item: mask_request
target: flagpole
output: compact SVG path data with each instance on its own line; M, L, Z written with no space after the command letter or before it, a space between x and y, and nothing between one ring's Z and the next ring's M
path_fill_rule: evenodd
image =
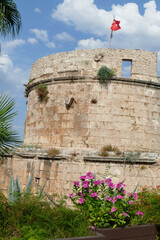
M111 30L110 38L109 47L110 48L111 47L111 43L113 35L113 30ZM115 14L113 17L113 21L115 18Z
M111 43L113 35L113 31L111 30L110 38L109 47L110 48L111 47Z

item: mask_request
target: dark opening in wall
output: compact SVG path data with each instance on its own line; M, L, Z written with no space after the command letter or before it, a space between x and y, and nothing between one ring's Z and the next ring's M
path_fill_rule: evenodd
M131 76L132 61L132 60L127 59L123 59L122 62L122 77L126 78L130 78Z

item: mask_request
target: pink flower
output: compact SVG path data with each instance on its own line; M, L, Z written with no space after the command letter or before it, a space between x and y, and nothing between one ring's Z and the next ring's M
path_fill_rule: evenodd
M102 180L101 179L101 183L104 183L106 181Z
M87 176L93 175L92 174L91 172L87 172L86 175Z
M123 214L121 215L128 216L128 214L124 212L125 213L121 213Z
M120 190L121 189L126 186L126 185L121 182L120 182L116 185L116 189Z
M106 198L109 202L113 199L108 196Z
M96 193L91 193L91 195L89 196L93 197L97 197L99 195Z
M138 196L135 192L134 194L134 199L137 199L138 197Z
M76 187L79 187L79 181L75 181L74 184Z
M111 178L106 178L105 182L108 183L108 182L112 182Z
M87 183L89 182L84 180L82 184L89 184Z
M133 203L133 201L129 201L129 204L132 205Z
M112 199L113 205L116 201L116 197L113 197L113 201Z
M89 193L91 193L93 191L89 189Z
M94 180L93 185L100 185L101 183L101 181L99 180L95 181Z
M92 175L88 176L89 179L94 179L96 178Z
M136 215L140 215L143 216L144 214L140 211L139 210L136 214Z
M88 184L86 183L82 185L84 189L85 188L88 188Z
M85 201L87 200L83 199L83 196L79 201L80 204L83 204L84 200Z
M135 198L133 199L137 199L138 197L138 195L136 193L133 193L129 194L129 197L132 196Z
M74 197L74 194L70 194L69 197L72 198Z
M111 212L115 212L116 210L117 209L113 206L111 210Z
M114 189L115 185L111 182L109 182L108 185L111 189Z
M86 178L85 174L84 176L82 176L78 179L82 180L85 180Z
M118 199L123 199L123 195L122 197L120 194L115 197Z
M127 193L124 189L123 191L124 195Z

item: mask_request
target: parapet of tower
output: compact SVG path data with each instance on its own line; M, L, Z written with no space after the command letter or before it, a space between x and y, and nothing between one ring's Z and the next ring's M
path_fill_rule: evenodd
M109 144L117 146L121 151L144 151L159 152L160 146L160 84L157 80L157 53L140 50L114 49L95 49L93 50L78 50L70 52L54 54L41 58L34 63L31 70L31 80L26 89L28 97L27 113L25 125L24 142L25 145L38 145L46 147L73 148L74 149L99 149L105 145ZM116 76L111 79L107 85L99 82L97 75L98 70L101 66L105 66L116 69ZM37 86L41 83L45 83L48 91L48 102L39 101L37 94ZM130 78L122 78L122 65L123 61L130 61L131 65L131 69Z

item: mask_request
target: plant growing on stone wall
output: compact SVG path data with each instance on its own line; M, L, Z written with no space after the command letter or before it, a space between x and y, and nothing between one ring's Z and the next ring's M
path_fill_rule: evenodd
M121 154L120 150L117 148L119 147L113 146L110 144L108 145L107 145L103 147L102 147L100 155L105 157L109 156L109 152L115 152L115 155L118 156Z
M48 95L48 90L46 84L42 83L41 83L37 86L36 91L38 95L38 98L40 102L47 102L48 98L49 98Z
M34 80L30 78L28 82L29 83L30 83Z
M139 159L140 153L136 152L137 153L131 152L127 152L129 153L123 153L124 162L127 163L125 162L130 163L134 163L135 162L138 157Z
M47 150L47 153L49 157L53 158L57 155L60 154L60 150L55 148L51 148Z
M98 75L97 73L100 83L108 83L108 82L115 74L115 70L113 69L111 69L106 66L102 66L98 71Z

